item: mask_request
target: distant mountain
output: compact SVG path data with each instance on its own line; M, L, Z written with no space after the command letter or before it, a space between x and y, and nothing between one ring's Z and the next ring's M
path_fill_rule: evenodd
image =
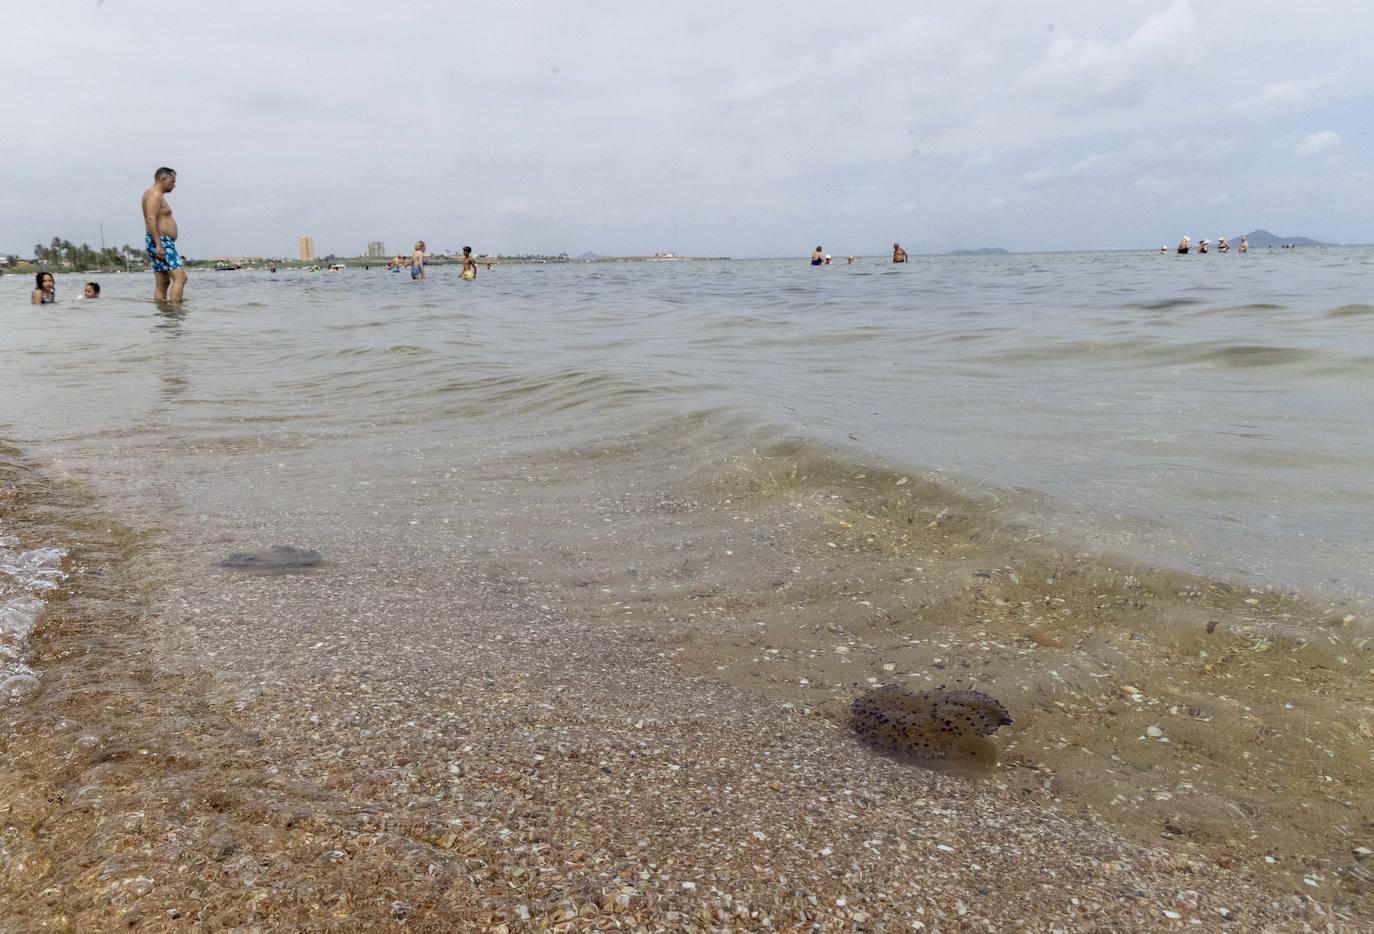
M583 260L594 260L606 258L601 255L594 252L588 251L576 257L576 259Z
M1262 229L1257 229L1245 234L1230 238L1231 245L1238 244L1242 237L1247 238L1252 249L1259 248L1280 247L1286 244L1307 247L1317 247L1332 246L1332 244L1314 240L1306 237L1296 236L1280 237Z
M996 255L1009 255L1009 251L1003 248L997 247L983 247L978 249L968 250L956 250L952 251L947 255L956 256L973 256Z

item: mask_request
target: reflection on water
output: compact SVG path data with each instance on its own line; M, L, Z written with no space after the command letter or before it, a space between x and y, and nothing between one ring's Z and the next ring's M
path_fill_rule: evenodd
M176 402L185 396L189 384L184 357L187 351L174 343L158 351L158 374L161 385L161 396L164 401ZM156 330L173 342L179 342L183 335L182 323L187 313L184 307L164 302L157 304L159 321L153 326Z

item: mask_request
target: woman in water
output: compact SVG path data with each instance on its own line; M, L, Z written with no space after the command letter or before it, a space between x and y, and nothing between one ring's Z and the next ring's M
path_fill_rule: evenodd
M811 265L816 266L822 265L823 261L823 249L819 244L813 252L811 256Z
M411 275L412 279L427 279L424 263L425 259L425 242L421 240L416 243L412 257L411 268Z
M31 304L38 305L55 303L55 279L51 273L41 271L36 274L36 286L31 295Z

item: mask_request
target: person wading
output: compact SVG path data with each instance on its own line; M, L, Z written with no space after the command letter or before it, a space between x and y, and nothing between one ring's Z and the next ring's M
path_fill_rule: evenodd
M155 301L182 302L187 277L177 247L178 227L165 196L175 188L177 177L173 168L161 167L156 170L153 184L142 195L142 210L145 226L145 244L155 277Z

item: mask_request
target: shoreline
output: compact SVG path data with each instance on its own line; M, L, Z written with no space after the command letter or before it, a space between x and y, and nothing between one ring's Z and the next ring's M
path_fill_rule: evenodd
M1165 712L1166 692L1146 681L1140 702L1076 685L1013 692L1007 671L979 672L975 684L1008 700L1018 718L998 776L976 784L901 765L862 747L839 725L833 697L885 672L893 628L855 578L827 598L815 580L751 590L726 567L701 570L674 603L668 569L636 563L634 575L606 576L618 554L599 548L595 575L571 556L543 577L512 554L490 567L431 556L339 553L317 573L273 579L201 571L227 544L190 547L176 535L121 531L37 468L2 517L26 534L71 541L73 578L35 634L45 685L31 705L7 708L29 774L10 793L12 826L34 829L8 841L28 869L5 896L26 921L277 924L509 925L631 922L843 927L901 921L939 927L971 918L1084 928L1232 917L1247 927L1357 917L1370 906L1329 854L1284 853L1273 870L1250 841L1235 859L1191 824L1166 838L1101 828L1124 808L1079 807L1084 782L1110 773L1061 767L1083 752L1053 739L1096 722L1093 702L1125 703L1115 718L1163 720L1174 743L1144 747L1174 754L1197 718ZM1055 671L1102 648L1070 614L1045 627L1017 618L1026 640L1012 645L995 636L1025 601L1012 592L1049 567L1067 604L1170 601L1151 587L1187 576L1121 572L1089 560L1019 552L997 564L985 559L1007 545L977 522L977 505L876 470L857 482L780 449L669 491L675 535L719 535L721 509L757 528L786 514L804 517L773 533L780 568L815 552L863 552L880 568L938 544L977 586L923 564L952 605L947 619L926 608L924 636L945 639L937 667L925 644L903 646L901 666L962 681L984 656L1019 669L1035 653L1056 652ZM1235 614L1297 617L1282 597L1221 593L1173 598L1229 621L1196 637L1182 619L1168 637L1240 653L1256 634L1274 640L1253 665L1299 651L1275 633L1232 632ZM659 522L665 507L626 502L619 523ZM801 664L819 684L809 688L779 675ZM1059 900L1047 902L1038 882L1053 870ZM1126 639L1121 658L1163 647ZM630 594L661 578L658 601ZM797 606L819 625L794 625ZM82 867L89 845L107 856ZM1143 609L1124 605L1113 614L1139 618ZM974 613L981 629L960 634ZM581 498L575 481L559 495ZM1297 876L1321 875L1317 890Z

